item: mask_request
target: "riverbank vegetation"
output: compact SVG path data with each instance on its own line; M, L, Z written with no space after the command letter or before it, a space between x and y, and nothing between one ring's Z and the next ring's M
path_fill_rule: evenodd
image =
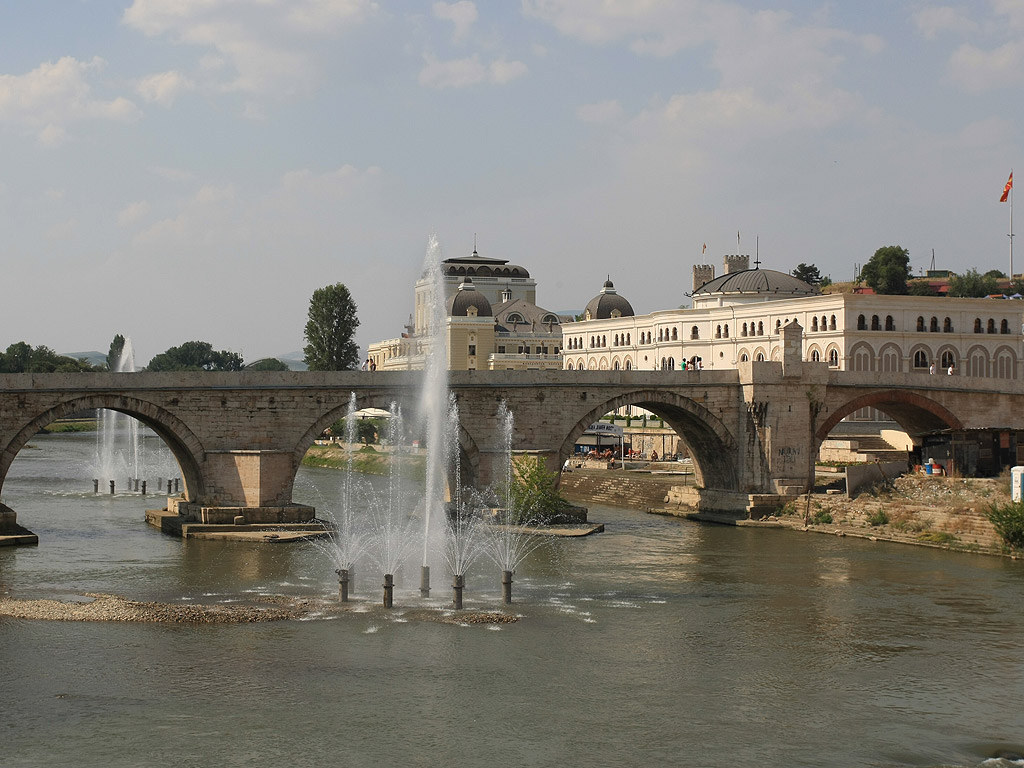
M425 457L421 455L404 455L396 456L388 452L382 452L369 445L365 445L350 454L342 444L336 443L313 444L301 461L304 466L338 469L347 469L351 455L352 470L363 474L380 475L388 475L394 461L399 461L409 478L423 480L425 476Z
M40 432L50 434L92 432L97 431L98 427L98 419L94 418L85 418L81 419L74 419L58 420L53 422L40 430Z
M1001 504L992 504L989 508L987 514L988 519L1007 547L1011 550L1024 550L1024 502L1009 501Z

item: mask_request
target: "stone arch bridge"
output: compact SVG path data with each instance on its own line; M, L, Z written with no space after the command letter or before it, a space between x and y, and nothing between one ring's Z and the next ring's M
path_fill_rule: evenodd
M515 416L514 450L542 454L551 470L559 468L586 427L608 411L631 403L661 416L681 436L694 459L699 507L739 511L757 506L756 496L802 493L812 479L819 444L844 416L869 405L888 414L913 435L940 429L1024 429L1024 387L1023 382L951 376L846 372L788 357L781 362L750 362L726 371L452 371L449 382L460 406L460 452L464 476L481 487L494 479L502 451L498 409L503 400ZM286 521L290 514L301 514L292 503L293 482L304 453L325 428L345 414L353 392L359 407L386 407L397 401L407 414L418 409L421 372L243 372L234 373L0 374L0 492L13 459L38 430L54 420L85 409L106 408L131 415L149 426L165 441L179 463L185 486L181 503L230 512L242 508L255 519Z

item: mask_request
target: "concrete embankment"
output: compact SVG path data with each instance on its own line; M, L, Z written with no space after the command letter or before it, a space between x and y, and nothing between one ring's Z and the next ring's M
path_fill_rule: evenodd
M670 491L677 486L693 486L694 478L692 474L668 474L615 470L575 469L561 474L560 491L569 501L602 504L624 507L661 510L665 508Z

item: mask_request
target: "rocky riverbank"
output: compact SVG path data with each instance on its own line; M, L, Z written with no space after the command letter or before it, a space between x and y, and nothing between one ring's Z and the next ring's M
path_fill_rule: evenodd
M815 493L786 506L776 518L781 524L791 527L833 534L999 555L1010 554L985 514L993 504L1003 504L1010 501L1009 478L959 478L917 475L903 475L886 484L879 484L849 500L844 494Z

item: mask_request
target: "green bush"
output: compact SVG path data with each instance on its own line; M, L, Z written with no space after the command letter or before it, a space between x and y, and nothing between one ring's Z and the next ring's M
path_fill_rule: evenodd
M887 524L889 523L889 516L884 510L880 509L870 514L867 520L870 526L875 527Z
M829 524L833 523L833 518L830 512L824 509L816 509L812 516L812 521L816 524Z
M1006 545L1015 549L1024 548L1024 502L1008 502L1008 503L991 505L986 513L986 516Z

